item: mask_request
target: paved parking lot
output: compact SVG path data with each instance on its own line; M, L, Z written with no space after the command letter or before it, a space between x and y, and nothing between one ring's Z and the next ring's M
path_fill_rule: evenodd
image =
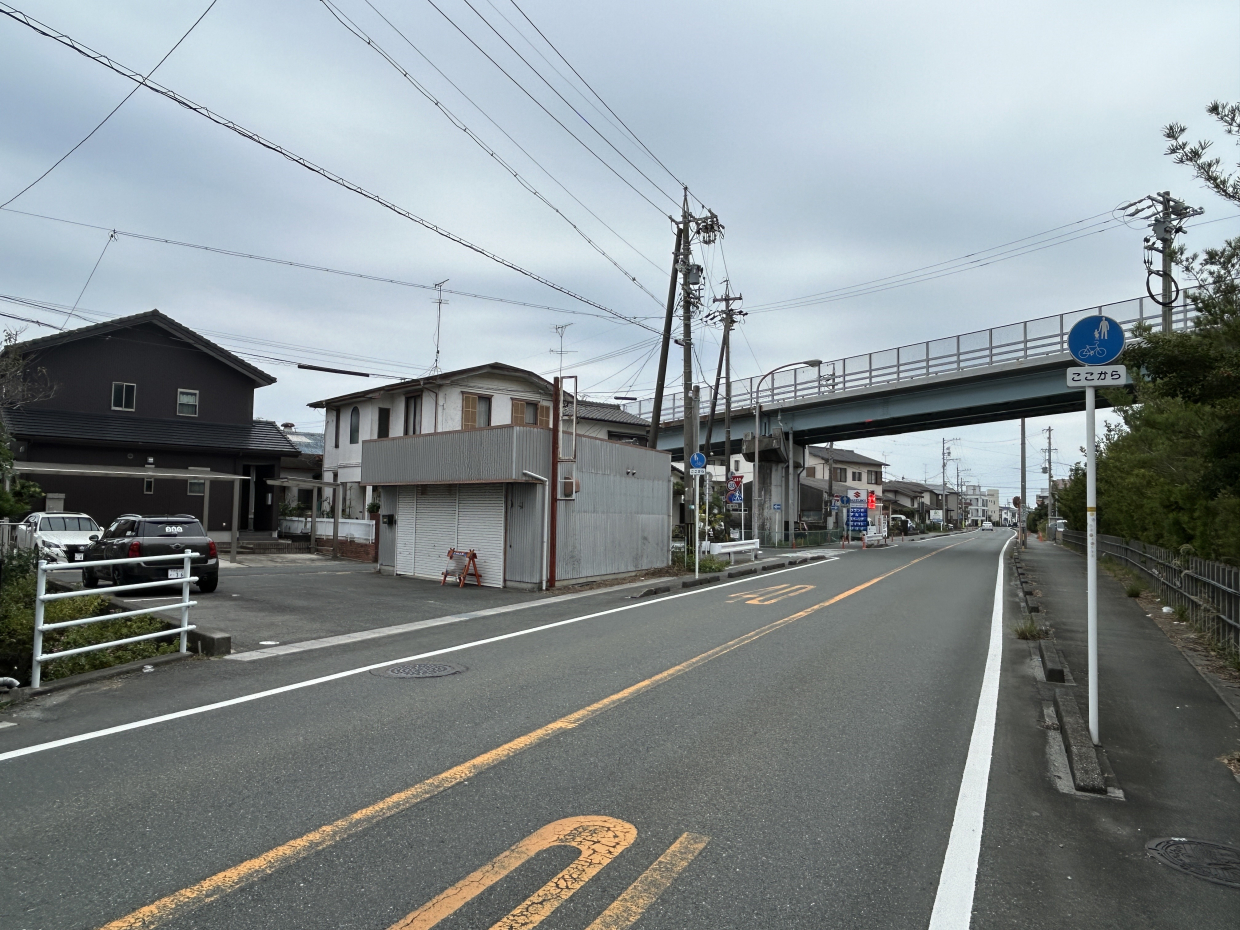
M192 609L192 622L205 629L231 633L234 653L262 648L270 644L288 644L386 627L458 613L527 602L545 596L539 593L471 586L463 589L426 580L378 574L373 565L308 556L244 557L236 566L222 560L219 589L210 594L192 593L199 606ZM130 598L135 607L178 601L179 596Z

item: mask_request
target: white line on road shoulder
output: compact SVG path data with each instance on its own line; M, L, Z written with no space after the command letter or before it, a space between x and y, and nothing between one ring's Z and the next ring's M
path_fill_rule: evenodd
M586 620L647 606L805 568L829 564L839 557L835 557L722 583L699 587L667 596L620 606L614 608L410 656L383 661L250 694L194 707L0 753L0 762L82 742L222 709L362 674L396 664L412 662L507 640L573 624Z
M951 830L928 930L968 930L971 920L996 722L1003 639L1004 558L1007 547L1014 537L1010 537L1000 551L992 613L989 647L974 725L960 787Z

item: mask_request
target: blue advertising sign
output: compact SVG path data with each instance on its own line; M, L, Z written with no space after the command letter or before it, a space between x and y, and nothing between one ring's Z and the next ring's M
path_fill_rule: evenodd
M867 508L850 508L848 512L848 525L850 529L857 530L865 530L868 525Z
M689 462L691 468L704 468L706 465L706 458L704 454L700 452L696 452L691 454Z
M1106 365L1118 357L1124 346L1125 339L1122 327L1117 321L1105 316L1088 316L1077 322L1072 328L1068 336L1068 349L1074 359L1086 365Z

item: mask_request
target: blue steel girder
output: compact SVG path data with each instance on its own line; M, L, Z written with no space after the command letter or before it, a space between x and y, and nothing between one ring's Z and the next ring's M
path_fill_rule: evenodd
M795 443L800 445L849 440L1084 410L1084 390L1067 388L1065 370L1078 364L1065 353L1031 360L1010 362L847 391L762 408L765 435L773 425L792 431ZM679 421L662 424L657 447L673 452L673 461L682 458L683 424ZM755 432L753 408L732 411L733 456L739 455L744 432ZM724 455L723 417L721 408L716 413L709 455ZM699 434L704 442L709 410L703 414ZM1098 406L1107 406L1105 398L1099 393Z

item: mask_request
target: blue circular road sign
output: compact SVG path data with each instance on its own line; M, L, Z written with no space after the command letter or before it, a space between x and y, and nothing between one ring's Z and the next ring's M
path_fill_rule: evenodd
M1068 336L1068 350L1075 360L1086 365L1106 365L1118 357L1124 346L1125 339L1122 327L1117 321L1105 316L1090 316L1082 319L1073 326Z
M704 468L706 465L706 458L704 454L700 452L696 452L691 454L689 462L691 468Z

